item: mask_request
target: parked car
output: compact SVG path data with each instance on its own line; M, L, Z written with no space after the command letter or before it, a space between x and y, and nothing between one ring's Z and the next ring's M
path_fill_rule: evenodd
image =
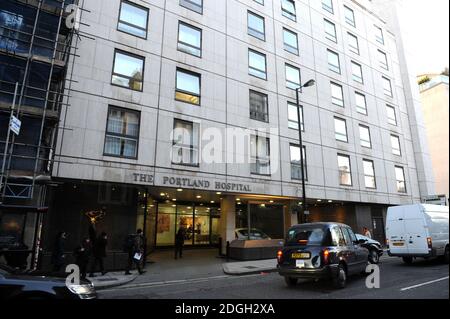
M425 258L442 256L447 264L449 261L449 208L445 206L422 204L416 204L391 207L389 207L387 214L386 231L388 242L388 255L401 257L406 264L411 264L415 258L421 257Z
M380 242L360 234L355 234L358 240L359 241L363 241L365 242L360 245L363 247L367 249L368 249L369 253L368 259L370 263L374 264L378 264L380 260L380 258L383 254L383 248Z
M365 242L358 240L356 236L350 227L346 225L338 223L310 223L293 226L289 229L285 241L284 248L278 252L277 256L278 262L278 271L280 275L284 277L287 285L292 286L296 285L299 279L309 278L312 279L331 279L335 288L344 288L346 284L348 276L355 274L359 274L364 273L368 262L368 250L360 245Z
M94 286L88 280L81 280L79 285L72 284L67 286L64 278L62 278L40 275L30 272L19 272L5 265L0 264L0 300L13 299L17 299L21 300L28 299L37 299L41 300L50 299L95 299L97 296Z
M250 231L250 237L249 239L248 232L248 228L239 228L235 230L235 238L239 240L249 240L247 239L254 240L266 239L270 240L271 238L261 230L255 228L251 228Z

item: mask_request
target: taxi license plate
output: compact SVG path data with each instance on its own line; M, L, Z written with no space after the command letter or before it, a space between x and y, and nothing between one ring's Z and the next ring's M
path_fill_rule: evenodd
M404 243L402 242L395 242L394 241L393 246L404 246Z
M304 252L300 253L292 253L291 256L292 259L309 259L310 257L310 253L308 252Z

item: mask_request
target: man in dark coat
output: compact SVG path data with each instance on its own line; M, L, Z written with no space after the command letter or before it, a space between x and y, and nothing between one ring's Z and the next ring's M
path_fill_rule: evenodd
M97 267L98 264L102 275L106 275L106 271L104 269L104 259L106 256L107 238L107 234L104 232L102 232L95 242L94 246L93 247L93 254L94 258L90 275L90 277L94 277L95 275L94 274Z
M59 272L64 264L64 257L65 259L64 252L66 236L66 233L62 231L57 234L54 245L52 255L51 262L53 266L53 271L58 272Z
M130 271L133 265L134 264L135 264L138 270L139 274L142 274L146 272L142 269L142 265L141 263L145 258L145 256L143 256L144 250L144 242L145 242L142 231L141 229L138 229L136 235L134 235L134 237L133 244L129 247L127 248L128 256L128 263L126 268L125 275L131 275ZM136 258L136 257L140 257L141 258Z
M181 226L178 231L175 237L175 259L179 258L182 258L183 249L185 238L185 234L186 234L185 230L183 226Z
M91 242L89 238L85 238L80 246L75 249L74 254L75 258L75 262L78 266L80 270L81 278L81 279L85 279L86 278L87 268L90 258L92 250L92 246Z

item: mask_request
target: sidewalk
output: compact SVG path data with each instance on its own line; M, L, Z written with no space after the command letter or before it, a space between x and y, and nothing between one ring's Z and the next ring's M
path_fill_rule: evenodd
M102 276L98 274L94 277L86 277L94 286L96 290L98 290L124 285L131 282L136 279L138 275L137 275L134 270L132 275L124 275L124 271L119 272L109 272Z
M239 262L229 262L223 264L223 270L225 274L232 275L244 275L256 273L267 272L272 272L277 270L276 265L277 267L277 259L270 259L266 260L262 260Z

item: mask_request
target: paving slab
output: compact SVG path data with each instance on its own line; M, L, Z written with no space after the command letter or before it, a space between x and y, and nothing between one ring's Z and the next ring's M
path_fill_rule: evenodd
M268 272L272 272L277 270L276 265L277 267L277 259L269 259L265 260L261 260L240 262L233 262L223 263L223 270L225 274L232 275L243 275L255 273Z

